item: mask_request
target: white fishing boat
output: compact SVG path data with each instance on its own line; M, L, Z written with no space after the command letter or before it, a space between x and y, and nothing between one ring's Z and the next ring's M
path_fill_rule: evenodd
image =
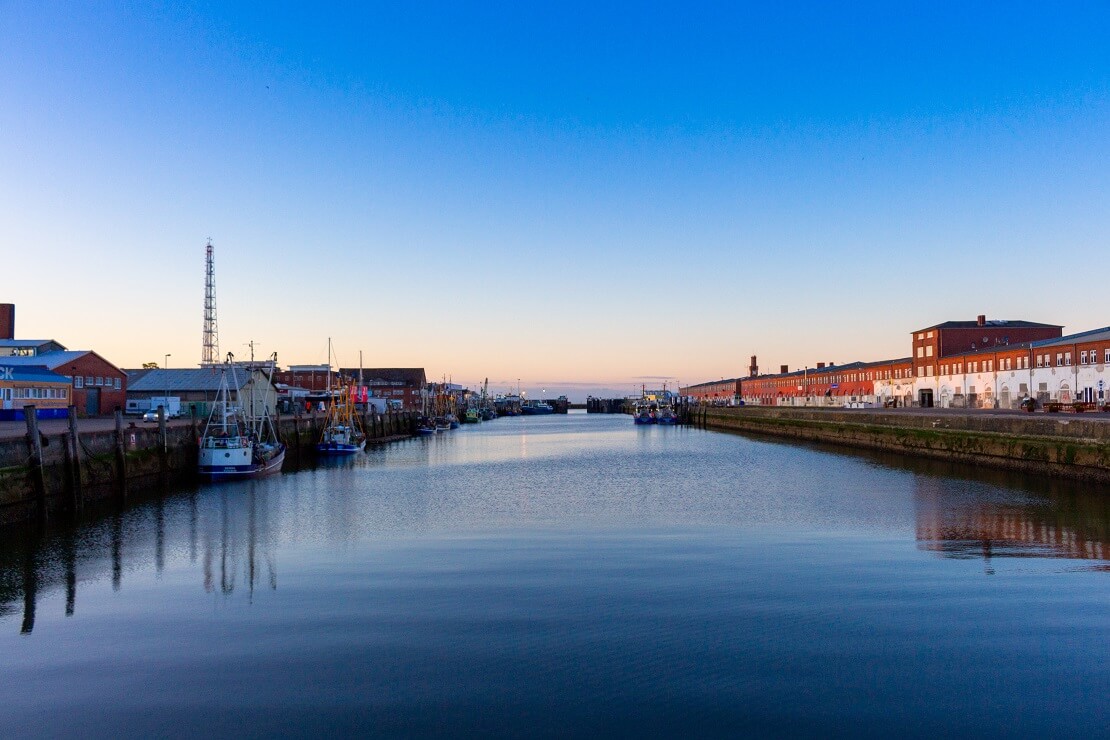
M238 380L232 356L229 352L228 360L221 368L220 386L200 440L198 458L198 471L202 478L211 481L231 480L256 477L281 471L286 446L279 440L269 415L269 409L264 407L259 414L252 382L248 409L241 408ZM248 371L254 372L253 362Z

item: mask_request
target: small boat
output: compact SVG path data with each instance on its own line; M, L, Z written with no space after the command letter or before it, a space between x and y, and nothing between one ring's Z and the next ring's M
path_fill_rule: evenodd
M660 425L676 425L679 419L669 404L662 404L656 415L656 423Z
M239 389L231 353L221 371L220 385L199 443L198 458L198 472L203 479L213 482L257 477L281 471L286 448L279 438L265 407L260 415L253 394L254 383L247 413L243 414L237 391L232 393L227 376L232 374L234 386ZM253 361L250 367L253 373Z
M417 422L417 425L415 431L417 435L424 436L428 436L436 434L437 430L436 425L434 420L427 417L420 417Z
M478 408L472 406L467 408L461 420L462 423L467 424L477 424L482 421L482 417Z
M553 414L554 410L550 405L543 401L531 400L526 400L521 405L521 412L525 415L544 415Z
M459 419L452 413L448 412L444 418L448 425L449 429L458 429L460 425Z

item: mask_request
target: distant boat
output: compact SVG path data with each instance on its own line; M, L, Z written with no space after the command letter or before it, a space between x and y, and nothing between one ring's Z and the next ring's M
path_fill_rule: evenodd
M526 400L521 405L521 413L525 415L544 415L553 414L554 410L550 405L543 401L531 400Z
M678 418L673 409L669 404L662 404L659 409L656 415L656 423L662 425L676 425L678 422Z
M416 432L417 435L424 436L434 435L437 431L435 420L427 417L420 417L417 423Z
M231 392L227 374L235 375L231 353L222 369L220 385L199 443L198 460L198 472L205 479L213 482L257 477L281 471L286 447L278 438L266 408L261 415L254 416L253 382L248 415L243 415L238 392ZM237 378L233 384L238 388Z
M634 411L633 418L634 424L640 425L653 424L657 423L657 418L654 410L651 405L646 402L638 402Z
M461 420L462 423L469 424L476 424L482 422L482 417L478 408L472 406L467 408Z

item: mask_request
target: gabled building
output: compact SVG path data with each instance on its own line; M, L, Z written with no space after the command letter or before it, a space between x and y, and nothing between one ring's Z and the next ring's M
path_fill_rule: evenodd
M239 407L247 414L259 416L265 413L273 413L277 410L278 390L263 368L257 367L253 368L215 366L202 368L170 369L149 369L133 372L127 395L127 407L134 413L144 410L141 402L156 397L178 397L183 414L195 414L198 418L207 416L220 388L222 375L226 372L229 389L237 396Z
M40 367L66 377L72 389L68 395L79 416L94 417L114 413L115 409L124 409L127 389L127 375L121 370L95 352L87 350L48 351L37 355L12 356L0 357L0 365L25 368Z

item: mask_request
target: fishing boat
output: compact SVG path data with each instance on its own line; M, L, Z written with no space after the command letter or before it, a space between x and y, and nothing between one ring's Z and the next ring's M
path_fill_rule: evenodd
M678 422L678 418L673 409L669 404L662 404L659 409L656 415L656 423L660 425L676 425Z
M338 393L334 393L331 384L331 370L332 352L331 341L329 337L328 350L328 374L327 381L328 405L321 438L316 447L318 454L329 456L343 456L357 453L364 448L366 437L354 404L354 388L349 386L339 386Z
M362 428L360 419L351 400L353 389L349 387L341 387L338 395L332 397L328 409L321 438L316 447L318 454L332 456L355 454L364 448L366 436Z
M479 423L483 420L479 409L475 406L471 406L466 409L461 420L462 423L469 424L475 424Z
M199 443L198 471L202 478L213 482L257 477L281 471L286 447L278 437L266 407L259 414L252 384L248 408L244 410L240 404L237 379L231 353L222 369L220 385ZM229 374L233 378L230 386L228 381ZM235 385L236 391L231 391L231 385ZM249 370L254 371L253 361Z
M437 430L435 420L426 416L422 416L418 419L415 431L417 435L424 436L428 436L436 434Z
M543 401L533 400L526 400L521 405L521 413L525 415L544 415L553 414L554 410L550 405Z
M645 402L638 402L634 410L633 417L634 424L640 425L651 424L655 424L657 420L655 412L651 405Z

